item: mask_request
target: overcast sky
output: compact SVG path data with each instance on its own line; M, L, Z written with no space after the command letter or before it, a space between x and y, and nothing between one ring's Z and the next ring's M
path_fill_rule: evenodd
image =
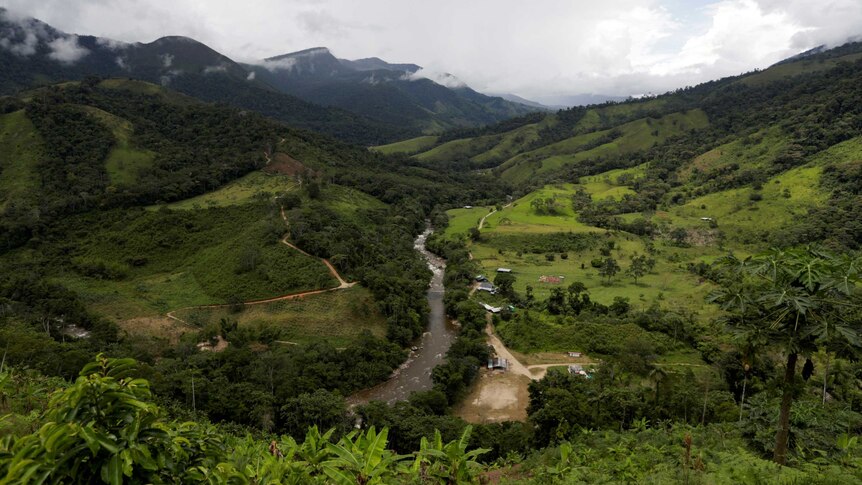
M515 94L545 101L556 95L590 93L617 95L657 93L767 66L783 58L824 43L832 45L862 33L862 0L359 0L0 0L0 4L19 14L34 16L66 32L102 36L124 41L148 42L165 35L190 36L237 60L248 61L316 46L326 46L341 58L380 57L391 62L411 62L424 66L429 73L448 71L480 91Z

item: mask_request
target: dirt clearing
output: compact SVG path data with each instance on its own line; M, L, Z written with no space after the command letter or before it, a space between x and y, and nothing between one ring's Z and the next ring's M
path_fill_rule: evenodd
M529 398L527 389L530 379L522 375L501 371L490 371L482 369L478 378L470 393L464 400L461 406L454 413L469 423L491 423L507 421L525 421L527 417L526 408Z

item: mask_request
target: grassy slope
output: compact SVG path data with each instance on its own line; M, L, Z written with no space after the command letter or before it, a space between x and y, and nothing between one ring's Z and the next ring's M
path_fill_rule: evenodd
M474 162L486 162L496 160L504 160L515 156L521 149L525 145L530 143L538 138L539 124L529 124L503 134L498 143L490 149L471 158Z
M40 184L40 179L38 171L38 155L41 151L42 140L23 110L0 116L0 170L0 209L4 208L9 200L30 200L37 191Z
M681 206L675 207L668 213L659 215L682 227L692 227L703 226L700 217L712 217L716 219L720 227L730 241L742 244L756 244L777 229L791 225L798 218L805 215L807 207L818 206L826 203L829 195L818 186L823 167L830 164L862 159L862 137L857 137L834 146L813 157L805 166L795 168L771 178L763 185L761 201L751 201L750 196L754 191L749 187L734 189L696 198ZM785 190L790 194L785 198Z
M502 135L486 135L473 138L468 138L449 141L417 155L416 158L423 161L443 161L470 158L482 153L492 148L498 144L502 138Z
M278 195L290 192L295 192L307 201L305 193L299 190L299 183L289 176L268 174L261 171L254 171L211 192L195 197L169 204L166 207L173 210L190 210L213 207L226 207L251 204L257 202L269 201ZM340 214L349 215L360 209L369 209L386 207L380 201L364 193L347 187L335 185L327 185L322 190L319 200ZM149 206L148 210L156 210L163 206Z
M784 78L812 72L827 70L833 68L841 62L854 62L862 57L862 53L855 53L831 59L826 59L812 60L810 59L794 62L775 65L761 72L744 77L739 82L753 86L764 84Z
M260 171L255 171L225 185L217 190L167 205L168 208L176 210L188 210L212 207L222 207L247 204L257 200L271 200L275 195L292 191L297 189L298 183L290 178L284 176L270 175ZM155 209L161 206L152 206L151 209Z
M777 156L789 143L787 136L781 133L781 128L773 126L747 137L733 141L715 148L695 158L690 162L679 168L677 172L681 182L697 182L697 177L702 174L707 174L727 167L736 164L745 169L760 169L767 168Z
M133 132L133 125L126 120L94 107L81 106L86 112L97 119L111 130L117 142L108 155L106 162L106 169L111 181L112 185L120 187L125 186L130 186L136 183L138 179L138 174L141 170L152 167L155 154L147 150L140 150L133 147L130 142Z
M283 301L247 307L236 313L226 308L189 310L178 312L177 316L193 324L204 326L210 324L218 323L221 318L236 319L241 326L274 326L282 330L282 338L291 342L304 343L313 341L326 340L337 346L346 345L364 331L368 331L377 336L384 336L386 328L385 320L379 311L369 291L358 286L345 290L314 295L300 299Z
M244 300L265 298L296 291L334 286L335 282L322 262L316 258L305 256L276 241L273 231L283 231L284 227L277 215L264 205L259 204L242 207L205 209L197 211L159 212L147 211L128 213L127 218L95 224L91 221L69 222L74 226L89 223L86 230L70 231L69 244L75 248L72 257L94 259L127 266L127 276L117 281L86 276L70 268L58 268L54 279L79 292L93 309L118 320L154 315L185 306L228 302L233 298ZM254 269L238 273L241 262L251 257L258 261ZM145 258L143 264L127 265L136 258Z
M684 269L688 262L711 261L730 250L744 255L763 247L766 238L779 229L789 227L811 207L826 204L829 194L818 185L825 165L861 159L862 155L862 136L839 144L817 155L805 166L797 167L768 179L760 191L763 200L754 201L749 198L755 189L748 187L731 189L695 198L666 212L660 211L653 216L654 223L687 228L698 243L686 248L672 246L662 239L655 240L657 265L653 274L646 276L636 284L621 272L611 285L606 285L590 265L590 260L601 257L598 248L570 252L565 260L556 254L553 261L547 261L544 254L519 253L494 243L494 237L516 234L522 237L559 232L594 232L616 242L617 248L612 254L624 271L628 266L632 255L646 253L643 239L624 233L612 233L580 223L570 207L570 196L579 185L547 186L520 199L511 206L488 217L482 232L485 241L471 245L472 253L485 272L492 274L497 267L512 267L517 278L515 289L523 293L529 283L537 299L547 298L553 285L539 282L539 276L564 276L562 287L579 280L587 285L594 300L608 304L616 297L627 297L636 306L645 306L656 300L671 308L699 313L704 317L715 315L716 309L703 301L712 286ZM751 163L765 165L774 157L775 145L783 140L775 131L767 130L757 135L763 138L758 142L736 142L723 146L714 161L724 157L746 167ZM644 173L645 165L581 178L580 185L596 199L619 195L631 190L619 182L619 176L629 175L632 180ZM537 215L529 204L537 197L557 197L562 205L558 216ZM453 225L446 232L450 235L461 232L477 221L477 214L456 210L449 212ZM701 217L714 217L725 238L721 243ZM630 221L643 215L639 214L623 214L622 218ZM704 159L703 155L695 159L699 163Z
M618 138L594 148L584 149L601 138L609 134L611 130L600 131L574 137L515 157L503 164L501 178L514 183L527 181L531 176L548 172L592 158L615 156L646 149L684 131L705 128L709 123L705 113L699 110L691 110L685 113L675 113L656 119L646 118L626 123L617 127L621 134Z
M402 153L407 154L412 154L421 152L429 149L437 143L438 136L422 136L380 146L372 147L373 150L386 154Z

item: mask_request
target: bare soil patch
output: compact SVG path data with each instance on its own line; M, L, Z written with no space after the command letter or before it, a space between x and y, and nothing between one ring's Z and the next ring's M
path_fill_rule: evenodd
M455 414L470 423L493 423L507 421L525 421L527 417L526 408L529 400L528 387L530 379L524 376L509 372L499 371L490 371L482 369L479 376L470 393L464 400L461 406L457 409Z
M271 161L263 169L264 172L274 174L294 176L307 171L307 167L301 162L284 153L276 153L271 157Z
M174 320L165 316L158 316L156 317L142 317L119 321L118 325L121 329L130 334L148 336L167 339L173 344L178 343L180 337L186 333L197 330L185 325L179 324Z

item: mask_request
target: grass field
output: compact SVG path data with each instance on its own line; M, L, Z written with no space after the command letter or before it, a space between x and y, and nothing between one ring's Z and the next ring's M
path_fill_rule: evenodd
M222 318L236 319L240 326L274 326L280 331L282 340L298 343L326 340L336 346L346 346L354 340L365 330L379 337L384 336L386 328L385 319L379 311L369 291L358 286L347 289L303 297L305 298L244 307L238 313L226 308L185 310L177 312L177 316L194 325L203 326L216 323Z
M696 198L681 206L675 207L669 212L687 221L676 220L676 225L692 227L703 224L699 217L710 217L716 220L720 229L726 234L729 240L745 244L755 244L764 242L778 229L792 224L794 220L806 216L808 208L823 205L828 198L828 194L819 189L819 183L822 167L815 165L792 169L768 180L760 191L756 191L749 187L728 190ZM763 199L755 201L750 197L757 192Z
M161 314L169 310L187 306L267 298L297 291L333 287L336 283L320 259L304 255L276 241L285 229L280 217L266 205L254 205L183 211L152 211L126 212L121 219L102 215L99 221L85 219L69 221L68 242L73 249L69 257L71 265L55 267L53 279L78 292L92 309L118 320Z
M299 184L288 176L271 175L260 171L254 171L214 191L166 205L173 210L187 210L214 207L223 207L248 204L253 202L270 200L276 195L296 190ZM151 206L152 210L160 206Z
M482 217L487 215L495 208L491 207L477 207L452 209L446 212L449 216L449 224L444 233L448 236L458 234L466 234L467 230L472 227L477 227Z
M270 201L278 195L290 192L294 192L302 198L304 203L310 200L304 192L300 190L298 182L289 176L268 174L261 171L254 171L211 192L173 203L164 206L173 210L191 210L205 208L237 206ZM343 215L350 215L361 209L372 209L386 207L383 203L371 196L351 188L331 184L322 186L320 197L316 200ZM157 210L163 206L151 206L148 210Z
M573 165L589 159L601 157L611 157L646 149L656 144L662 143L668 138L689 130L703 129L709 125L706 115L702 110L691 110L684 113L673 113L657 119L645 118L626 123L615 128L621 134L611 141L592 148L588 148L612 133L610 129L578 136L529 152L522 153L502 165L501 178L514 183L522 182L536 175L556 170L564 166Z
M133 133L133 125L128 121L94 107L87 106L82 108L89 114L97 119L112 131L115 139L115 145L109 153L106 162L106 170L111 180L111 184L118 187L131 186L137 182L139 172L144 169L152 167L155 154L151 151L135 149L130 143L130 139Z
M438 136L422 136L389 144L372 147L372 149L381 153L386 154L402 153L405 154L415 154L429 149L437 143Z
M766 169L787 146L789 142L787 136L781 133L780 127L771 127L744 138L719 146L695 158L689 163L682 166L677 172L680 180L684 182L691 182L696 186L703 182L703 177L710 178L710 174L735 164L739 166L736 170Z
M588 286L592 299L604 304L611 304L615 297L628 298L633 306L643 308L654 302L707 316L715 314L716 309L705 305L704 300L712 286L686 270L684 263L690 261L710 261L724 253L716 247L699 247L679 248L667 245L660 241L656 243L656 266L652 274L646 275L636 283L624 274L633 255L646 253L646 246L641 238L625 233L613 234L603 229L580 223L571 206L571 196L581 186L595 198L608 195L612 191L629 191L627 187L612 185L624 172L636 176L644 171L644 166L624 171L613 171L593 177L585 177L580 185L566 184L547 186L531 193L488 217L482 231L484 242L471 244L470 250L486 274L493 275L498 267L513 268L516 279L515 290L524 295L527 285L532 286L535 297L540 300L545 299L555 286L564 288L576 280ZM594 234L597 242L592 249L566 252L567 260L555 252L553 261L548 261L545 254L535 254L506 248L502 241L509 241L511 237L547 237L559 233ZM602 257L598 245L605 240L614 240L617 249L611 254L623 269L611 283L607 283L590 264L591 260ZM476 227L481 216L488 213L489 208L450 209L450 225L446 232L448 236L465 232L471 227ZM537 198L556 198L559 202L557 215L537 215L530 203ZM543 283L539 280L544 276L562 277L560 284ZM703 223L696 217L692 222ZM490 298L482 294L483 301Z
M739 82L749 85L755 86L764 84L785 78L802 74L826 70L835 67L841 62L854 62L862 57L862 53L857 53L831 59L810 60L802 60L794 62L775 65L761 72L744 77Z
M498 144L502 137L501 135L488 135L479 137L460 139L447 142L414 156L419 160L426 161L448 161L462 159L468 159L487 151L491 149Z
M529 124L503 134L498 143L488 150L472 157L472 160L476 162L486 162L496 160L504 160L516 155L521 150L523 146L530 143L538 138L539 124Z
M33 201L40 185L40 177L38 171L38 155L42 149L42 141L35 128L26 116L24 109L0 116L0 166L0 209L5 208L8 201L13 200Z

